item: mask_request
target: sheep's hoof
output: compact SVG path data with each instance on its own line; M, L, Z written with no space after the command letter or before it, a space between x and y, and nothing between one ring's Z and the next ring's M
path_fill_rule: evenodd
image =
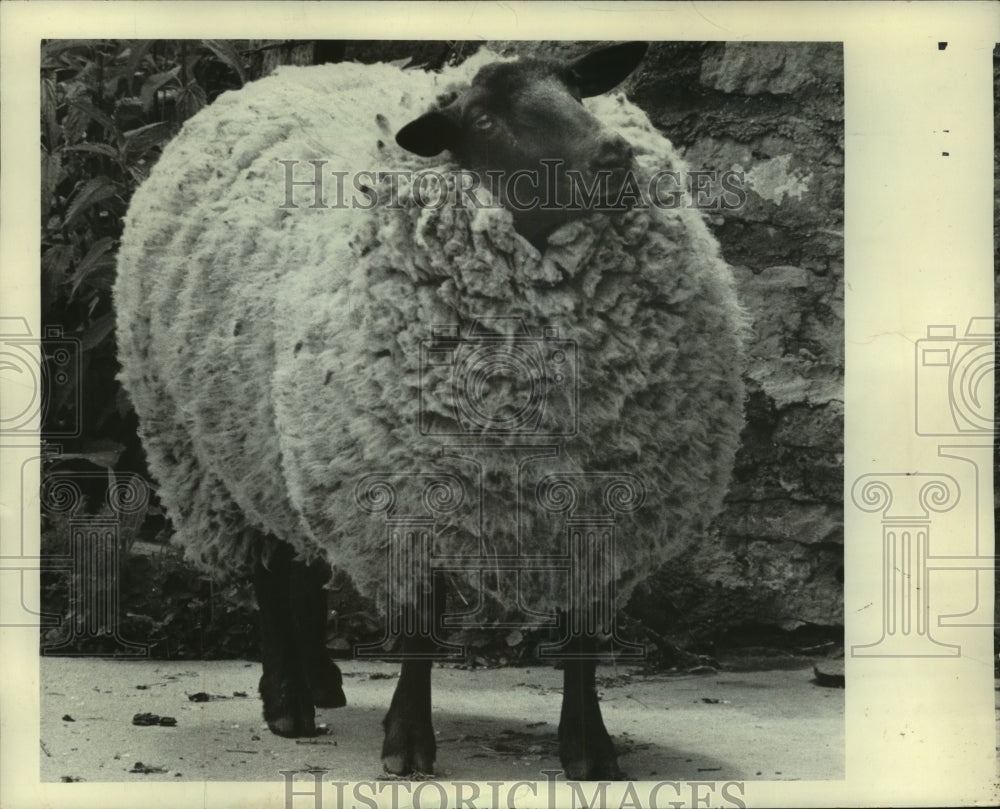
M611 759L597 760L580 759L572 761L563 760L562 763L567 779L577 781L611 781L628 780L619 768L616 758L612 755Z
M323 666L321 671L313 673L311 677L311 685L310 689L313 703L316 707L329 708L337 708L345 706L347 702L342 686L342 675L338 666L331 661L327 666Z
M594 733L577 735L570 739L561 729L560 734L560 758L567 780L627 780L617 762L617 757L610 737L602 727Z
M387 773L395 775L409 775L415 773L430 775L434 773L436 754L436 743L432 726L419 727L391 721L387 718L385 723L386 731L382 752L382 765Z
M347 703L346 697L341 686L332 684L324 684L317 687L313 686L311 691L315 707L330 708L337 708L345 706Z
M276 684L265 675L261 680L260 691L263 702L263 716L273 734L285 737L303 737L316 735L314 706L308 689L301 687L293 687L286 683Z
M275 734L284 737L292 738L312 736L316 735L315 721L313 716L307 718L287 715L267 720L268 728Z

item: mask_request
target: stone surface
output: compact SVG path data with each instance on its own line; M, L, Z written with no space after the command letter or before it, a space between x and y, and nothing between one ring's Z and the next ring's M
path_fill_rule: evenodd
M671 603L663 629L700 641L745 626L773 625L787 630L808 626L839 627L843 620L843 296L843 106L842 51L837 43L662 43L653 46L643 71L630 80L629 94L682 150L693 169L745 172L746 203L740 209L712 211L709 218L728 261L734 266L742 300L754 319L748 375L747 427L726 509L716 524L719 539L658 572L649 589ZM637 596L630 608L646 619L654 607Z
M724 92L751 95L766 93L786 95L823 82L839 82L842 75L842 62L837 51L825 43L799 43L791 47L783 46L762 48L759 43L731 42L712 49L702 62L700 76L702 86Z

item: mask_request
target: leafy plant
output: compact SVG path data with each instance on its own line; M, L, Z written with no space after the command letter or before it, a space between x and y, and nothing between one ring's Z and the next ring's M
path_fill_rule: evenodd
M72 434L66 425L77 425L77 436L60 442L61 454L42 471L95 468L146 473L132 409L115 379L117 368L112 299L116 253L129 200L185 120L226 90L240 87L248 78L245 49L239 43L204 40L50 40L42 43L40 84L41 230L41 288L44 355L52 362L68 338L76 342L75 361L46 376L42 437ZM196 653L191 645L208 630L198 629L206 607L198 575L169 548L152 556L127 552L136 537L147 539L156 522L122 531L121 576L124 636L153 641L155 653L172 656ZM65 614L70 572L50 570L43 579L43 598L54 612ZM233 652L248 637L245 626L249 607L239 600L220 610L237 612L215 632L234 625L233 642L217 638L218 648ZM62 516L42 513L43 552L51 555L68 534ZM162 518L154 501L147 517Z
M134 428L126 423L129 409L117 389L111 293L115 269L115 253L121 233L123 217L134 190L148 175L166 143L187 119L225 90L240 87L247 77L245 58L233 43L219 41L85 40L51 40L41 44L41 263L42 323L62 326L63 336L79 340L79 374L48 390L43 431L56 431L66 423L82 423L84 430L74 450L86 452L97 439L118 441L120 451L135 443ZM77 406L76 386L83 384L82 413L68 412Z

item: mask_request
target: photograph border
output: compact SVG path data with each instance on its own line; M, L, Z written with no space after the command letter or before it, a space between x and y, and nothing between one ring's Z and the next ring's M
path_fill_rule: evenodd
M920 343L951 327L957 337L976 319L994 319L983 302L993 300L993 172L993 91L992 54L1000 35L1000 13L991 3L504 3L208 3L162 2L7 2L0 5L1 185L0 209L0 317L24 319L31 334L39 334L37 241L38 202L38 64L40 39L51 37L191 37L194 32L233 39L270 35L307 39L327 30L342 39L502 39L750 41L842 41L845 67L845 524L846 778L837 782L747 781L741 799L749 806L971 805L995 803L998 797L994 684L992 452L988 469L981 464L994 439L988 428L977 436L927 434L916 415ZM38 782L38 628L0 622L0 804L8 807L49 806L285 806L286 788L276 771L274 783L62 784ZM1 441L0 558L37 555L37 499L20 499L40 483L29 462L38 456L37 436L26 430L22 438ZM891 649L884 643L893 569L903 555L916 565L899 587L914 585L913 597L931 600L933 619L920 646ZM524 807L551 805L550 791L508 785L502 799ZM0 566L2 579L37 588L38 570ZM0 586L0 616L21 611L19 587ZM608 789L607 805L620 806L626 783ZM572 798L561 783L555 806ZM925 538L905 551L902 536Z

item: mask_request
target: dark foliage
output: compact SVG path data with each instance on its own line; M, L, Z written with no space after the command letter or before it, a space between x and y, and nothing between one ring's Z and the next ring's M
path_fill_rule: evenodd
M53 566L41 573L41 605L45 612L66 616L61 625L41 631L42 650L60 647L55 653L111 654L120 651L121 647L112 635L82 632L72 636L73 622L80 617L76 612L87 608L68 600L71 591L86 592L96 586L117 589L119 609L117 624L118 636L124 643L148 647L150 656L165 659L191 659L254 658L257 654L256 616L250 588L236 584L220 585L200 575L184 561L179 550L169 546L144 543L140 550L132 540L136 534L121 531L118 574L98 582L75 571ZM57 560L68 551L67 542L71 529L64 518L50 516L44 521L42 541L43 558Z
M114 41L60 40L43 42L41 57L41 323L62 328L61 341L42 341L48 357L69 338L76 348L76 361L56 383L48 386L43 433L73 437L62 449L81 453L100 466L118 467L121 454L132 469L141 463L129 407L115 381L114 318L111 298L117 245L121 234L123 217L135 188L147 177L163 146L188 118L225 90L239 87L247 77L243 59L232 43L212 41Z
M112 294L117 248L130 198L185 120L226 90L238 88L247 80L247 57L238 43L204 40L54 40L41 43L41 318L46 369L42 423L43 440L53 452L42 474L77 475L93 489L93 469L147 474L131 407L118 384ZM150 645L157 656L186 657L245 655L255 650L255 633L248 631L252 611L246 598L211 597L211 590L175 551L153 544L151 553L131 553L136 539L156 543L162 536L163 519L155 501L134 520L118 522L122 549L120 574L121 636ZM43 574L42 609L74 619L67 599L72 573L59 569ZM42 554L50 558L68 538L67 518L42 511ZM66 629L43 632L42 645L51 645Z

